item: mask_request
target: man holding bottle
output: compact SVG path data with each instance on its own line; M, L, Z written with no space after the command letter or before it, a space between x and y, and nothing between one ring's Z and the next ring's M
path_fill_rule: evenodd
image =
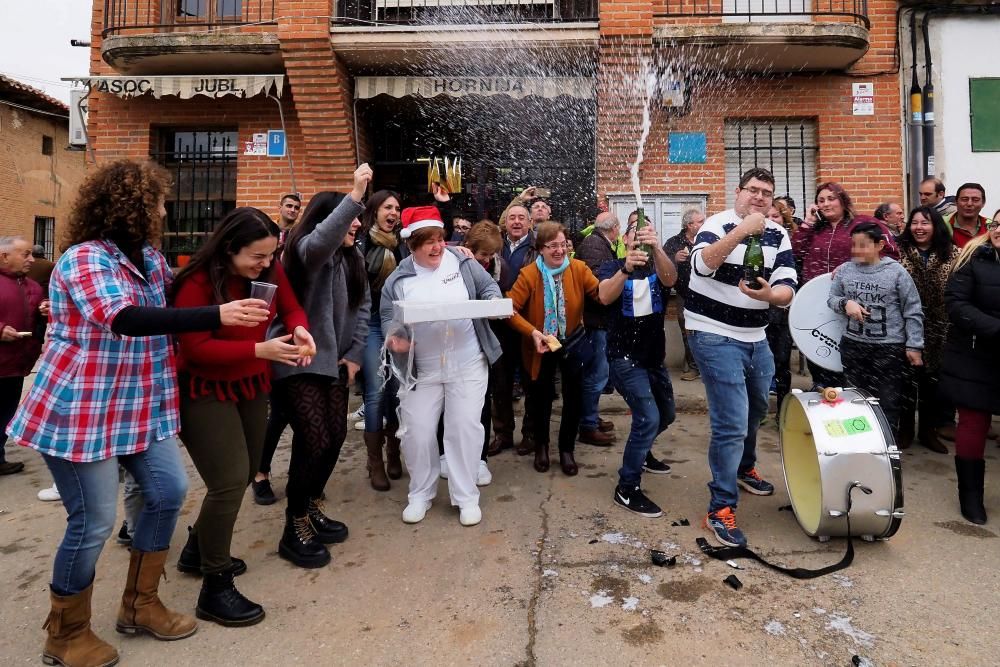
M691 348L705 386L710 415L711 435L708 459L713 478L709 485L711 497L704 525L712 531L720 543L730 546L746 546L746 539L735 520L739 486L756 495L772 495L774 487L756 472L756 433L768 406L768 392L774 372L774 361L765 338L769 306L787 307L793 298L797 279L791 244L784 228L765 217L774 196L774 178L766 169L754 168L742 174L733 208L708 218L699 232L691 256L691 273L684 313Z

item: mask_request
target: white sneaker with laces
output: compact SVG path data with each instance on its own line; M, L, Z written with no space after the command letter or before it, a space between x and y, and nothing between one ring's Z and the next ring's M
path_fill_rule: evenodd
M480 460L478 466L477 480L476 482L477 486L481 487L490 485L492 481L492 475L485 461Z
M402 519L404 523L413 524L418 523L423 520L427 512L431 506L430 502L425 501L423 502L410 502L404 510L402 514Z
M440 472L439 474L441 479L447 480L449 476L449 472L445 455L440 455Z
M480 506L476 505L460 509L460 523L464 526L473 526L478 524L482 519L482 514Z
M61 501L61 496L55 484L54 484L49 488L40 490L37 495L38 499L42 501Z

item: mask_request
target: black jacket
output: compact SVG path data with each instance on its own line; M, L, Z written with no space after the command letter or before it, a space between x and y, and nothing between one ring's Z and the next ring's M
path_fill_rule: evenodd
M950 276L945 291L945 302L951 324L945 345L942 366L940 370L942 389L958 407L964 407L1000 415L1000 253L988 243L973 254L969 261Z
M610 242L601 232L595 229L592 233L583 240L576 249L575 258L585 262L594 274L597 277L599 269L604 262L617 260L617 255ZM584 310L583 319L586 329L606 329L606 323L607 307L600 304L588 298L584 304Z

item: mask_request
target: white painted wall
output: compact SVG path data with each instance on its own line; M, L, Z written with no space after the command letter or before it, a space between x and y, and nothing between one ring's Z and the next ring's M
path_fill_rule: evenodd
M1000 152L971 152L969 78L1000 77L1000 59L993 53L1000 35L1000 16L983 17L934 17L931 22L931 41L934 66L936 145L936 174L947 186L949 195L955 195L954 189L965 182L980 182L986 190L987 201L982 213L989 218L1000 206ZM922 61L919 80L923 81Z

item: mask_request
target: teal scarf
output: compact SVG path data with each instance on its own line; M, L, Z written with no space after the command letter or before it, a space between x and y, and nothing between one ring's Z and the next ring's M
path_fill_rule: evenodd
M566 333L566 319L565 296L561 274L571 265L568 257L564 258L563 264L559 268L551 269L545 264L542 257L538 256L535 262L543 278L544 289L544 324L543 333L547 335L551 334L560 339L565 339Z

